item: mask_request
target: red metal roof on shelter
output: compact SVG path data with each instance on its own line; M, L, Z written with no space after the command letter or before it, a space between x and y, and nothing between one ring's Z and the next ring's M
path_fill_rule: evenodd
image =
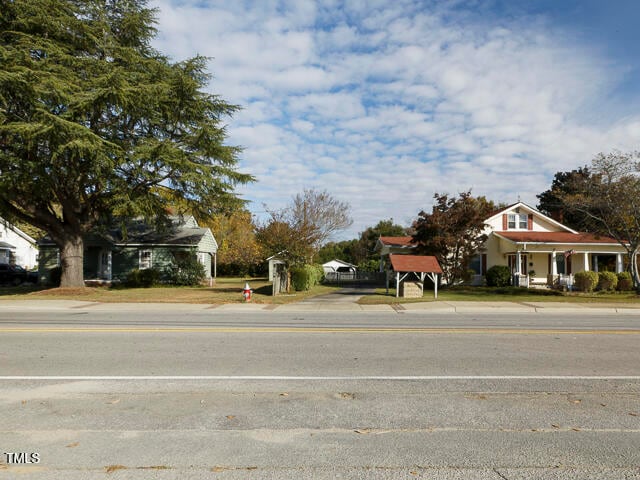
M515 242L546 243L581 244L619 244L616 240L610 237L600 236L588 233L553 232L523 231L519 232L513 231L499 231L495 234Z
M378 238L382 244L392 246L415 246L411 236L382 236Z
M400 272L416 272L437 273L441 274L442 270L435 256L401 255L403 254L391 254L390 258L393 271Z

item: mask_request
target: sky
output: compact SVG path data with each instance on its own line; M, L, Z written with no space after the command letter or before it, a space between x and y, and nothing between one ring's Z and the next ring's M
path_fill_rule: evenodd
M496 202L537 204L536 195L548 189L555 173L588 165L597 153L640 149L640 28L640 2L636 0L346 0L150 0L150 5L159 9L155 47L176 62L199 54L210 58L209 71L212 77L208 90L243 109L227 120L228 144L243 146L238 169L254 175L258 181L237 189L258 219L265 219L265 209L281 209L302 189L327 190L332 196L350 205L353 225L334 239L348 239L385 218L408 227L421 210L430 211L435 193L454 195L469 190Z

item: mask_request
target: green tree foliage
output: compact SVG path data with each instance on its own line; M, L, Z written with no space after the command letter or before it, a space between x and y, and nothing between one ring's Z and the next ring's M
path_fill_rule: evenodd
M393 218L379 221L375 226L367 228L361 233L356 247L353 253L353 263L358 264L366 263L369 260L379 260L380 256L375 250L376 243L381 236L388 236L392 237L407 236L413 233L411 229L394 223Z
M540 202L537 207L540 211L557 221L575 230L584 231L589 231L593 229L593 223L591 218L583 213L568 206L565 201L565 197L581 194L588 192L598 185L600 180L599 176L594 174L590 171L589 167L585 166L578 169L566 172L556 172L550 189L536 196Z
M568 208L588 218L594 232L614 238L626 249L631 273L635 288L640 290L640 274L638 264L640 249L640 154L636 152L632 153L613 152L608 154L601 153L594 158L591 169L598 178L598 182L592 182L588 190L576 189L578 193L568 193L561 196L562 200Z
M354 239L338 242L328 242L319 249L318 254L318 263L323 264L332 260L337 259L350 263L355 264L356 258L356 253L358 246L358 240Z
M109 222L113 216L145 216L149 218L164 214L167 203L187 205L192 212L203 216L239 202L233 192L234 185L251 181L253 177L236 171L238 148L224 145L226 134L222 121L238 108L204 91L207 82L206 59L198 56L175 64L152 48L155 10L147 8L147 0L0 0L0 188L0 214L12 221L25 222L45 231L61 249L62 286L82 286L83 236L101 222Z
M435 203L430 214L421 210L418 218L414 223L415 234L412 239L418 244L418 253L436 256L443 271L444 282L450 285L462 280L465 276L472 258L486 240L487 236L484 232L485 226L485 221L495 209L495 204L484 197L473 197L470 191L459 193L459 197L436 193L434 197Z
M334 259L339 259L358 266L360 270L363 265L368 272L371 266L375 263L374 271L378 271L379 254L375 252L375 246L380 236L406 236L410 234L410 229L393 223L393 219L379 221L375 226L369 227L359 234L359 238L340 242L329 242L322 246L318 253L318 259L320 263L324 263Z

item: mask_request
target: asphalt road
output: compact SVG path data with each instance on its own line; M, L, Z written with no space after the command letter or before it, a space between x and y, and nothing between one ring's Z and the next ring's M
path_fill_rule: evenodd
M640 479L640 317L566 312L562 315L516 314L437 314L302 312L178 311L150 308L128 310L0 309L0 447L5 452L38 453L38 463L16 464L0 456L0 478L75 479L114 478L148 479L218 478L229 479L429 478L456 479Z

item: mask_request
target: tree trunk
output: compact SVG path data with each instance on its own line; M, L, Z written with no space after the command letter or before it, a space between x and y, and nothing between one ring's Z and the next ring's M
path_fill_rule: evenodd
M640 273L638 263L638 255L640 252L640 246L637 246L630 256L630 269L635 289L640 293Z
M65 239L60 251L61 268L62 270L60 287L84 287L83 268L83 256L84 250L83 239L81 235L76 234L74 235L68 235Z

